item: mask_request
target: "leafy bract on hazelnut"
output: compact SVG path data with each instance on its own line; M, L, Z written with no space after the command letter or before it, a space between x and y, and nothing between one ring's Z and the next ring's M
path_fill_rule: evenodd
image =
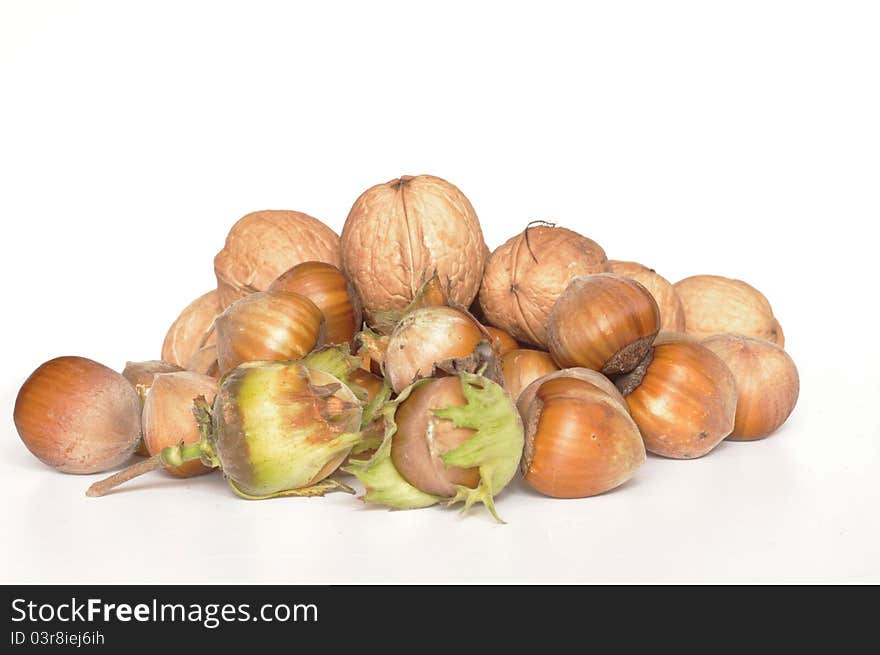
M345 470L356 475L366 488L363 500L401 509L426 507L445 500L450 505L463 501L465 510L476 502L482 502L496 519L500 521L494 506L494 496L502 490L516 473L522 453L524 438L522 421L509 396L500 385L476 374L460 373L458 378L465 401L463 405L430 410L434 418L428 417L426 439L430 438L433 420L449 421L457 428L466 428L475 431L471 437L456 447L444 452L440 457L445 467L478 468L480 482L474 487L455 485L455 494L449 497L429 493L408 482L396 467L392 458L393 441L398 429L396 418L399 407L420 387L438 382L432 379L420 380L403 391L396 400L387 404L383 410L386 428L384 438L375 455L369 461L351 461Z

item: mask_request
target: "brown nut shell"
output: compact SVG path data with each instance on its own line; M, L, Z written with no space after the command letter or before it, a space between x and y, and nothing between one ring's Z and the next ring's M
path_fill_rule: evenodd
M122 374L135 388L143 403L156 375L167 373L177 372L185 370L177 365L170 362L159 360L149 360L138 362L127 362Z
M148 452L152 456L158 455L165 447L177 445L182 441L186 444L197 443L200 438L199 427L193 412L194 399L202 395L210 405L217 391L217 381L210 377L189 371L182 371L157 375L147 396L143 411L143 426L144 442ZM190 461L176 467L165 467L168 472L178 477L190 477L212 471L199 461Z
M435 364L452 359L468 357L473 354L477 346L484 338L482 328L474 319L464 312L454 308L441 306L418 309L404 316L390 336L384 359L385 375L395 392L399 393L417 379L433 375Z
M212 290L196 299L185 308L171 326L166 334L162 348L162 360L173 363L183 368L194 354L204 346L212 344L215 340L213 330L214 320L221 311L216 290Z
M766 340L784 347L783 333L769 302L762 293L744 281L713 275L698 275L681 280L674 285L684 308L686 332L697 339L703 339L718 334L734 333Z
M553 305L575 277L608 271L605 251L592 240L566 228L541 225L531 226L496 249L487 262L479 295L479 302L483 315L488 322L506 331L518 341L548 349L547 321Z
M457 484L476 488L480 481L479 468L446 467L441 458L444 453L457 447L472 437L476 431L470 428L457 428L451 420L437 417L432 410L466 405L466 400L462 391L460 378L453 376L429 381L415 388L396 410L395 417L397 428L391 443L391 458L396 469L410 484L424 492L445 497L455 496Z
M592 496L611 490L628 480L646 460L645 448L637 426L625 409L610 396L591 384L571 377L555 377L540 384L526 414L526 439L521 469L527 483L541 493L556 498L576 498Z
M160 374L184 370L175 364L159 360L149 360L140 362L127 362L122 374L135 388L140 398L143 403L155 377ZM148 456L149 454L142 438L135 454L142 456Z
M338 267L340 262L339 238L334 231L318 219L301 212L285 210L264 210L248 214L235 223L228 234L224 247L214 258L214 267L218 285L218 301L222 310L237 300L251 293L266 290L277 277L297 264L308 261L326 262Z
M66 356L49 360L37 368L23 384L17 396L13 415L16 428L22 440L31 453L45 464L65 473L86 474L101 472L119 466L131 457L140 441L141 429L141 400L136 390L122 375L99 363L83 357Z
M768 436L780 427L792 413L799 395L799 376L794 361L781 347L764 340L737 335L717 335L704 340L702 344L711 350L725 362L735 378L737 390L737 403L734 429L727 440L755 440Z
M322 262L309 261L299 264L282 274L270 285L269 289L297 293L308 298L320 309L324 317L326 342L332 344L351 343L362 322L362 314L359 300L340 269L333 265Z
M591 385L608 396L623 409L628 412L628 406L624 397L612 381L602 374L594 370L577 367L550 372L535 380L523 389L516 401L517 408L524 421L537 392L541 385L550 380L558 378L573 378Z
M217 347L215 343L214 345L205 346L194 354L187 363L186 370L205 375L219 380L220 375L219 364L217 360Z
M519 349L519 345L515 339L503 330L492 326L484 325L484 328L491 338L491 342L497 356L502 357L509 352Z
M501 366L503 374L504 386L515 403L523 390L535 380L559 369L548 352L528 349L516 349L508 352L501 358Z
M364 389L367 393L367 398L368 402L372 402L380 392L384 386L384 382L383 378L363 368L357 368L349 374L348 378L351 383Z
M615 380L626 399L632 417L640 429L648 451L668 458L687 459L701 457L717 446L734 428L737 396L734 376L721 358L707 348L695 342L671 340L656 344L651 353L636 371Z
M680 332L685 331L685 317L683 308L674 286L654 270L636 262L609 260L608 264L609 272L632 279L640 283L651 293L658 305L661 321L661 330Z
M552 356L561 367L585 367L610 375L629 372L640 362L648 351L660 328L659 308L648 290L636 281L617 275L605 273L575 278L555 303L549 317L548 339Z
M318 307L308 299L298 294L276 291L266 291L249 295L237 301L223 312L216 320L217 340L217 357L221 373L225 373L242 362L265 360L285 360L298 359L324 343L324 318Z
M430 175L405 176L371 187L358 198L350 211L341 234L343 270L360 298L369 323L376 313L403 310L435 272L448 292L450 304L468 307L478 292L487 253L482 231L474 209L463 193L451 183Z

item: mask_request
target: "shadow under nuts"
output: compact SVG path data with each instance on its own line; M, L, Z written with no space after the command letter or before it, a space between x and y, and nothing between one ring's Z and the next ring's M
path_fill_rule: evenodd
M650 293L640 284L628 278L606 273L575 278L555 303L550 314L548 327L550 351L555 361L563 368L579 366L599 371L607 375L625 373L634 369L648 352L660 328L659 308Z

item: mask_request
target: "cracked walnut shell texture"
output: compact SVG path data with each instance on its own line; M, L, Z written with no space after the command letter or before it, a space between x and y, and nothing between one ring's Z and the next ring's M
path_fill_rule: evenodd
M548 349L547 323L550 312L555 302L573 279L578 276L606 272L608 267L605 251L595 242L567 228L542 226L528 228L510 239L493 252L486 267L479 295L480 306L490 324L506 331L519 341Z
M264 210L248 214L239 220L230 230L224 247L215 257L214 266L218 284L218 299L222 310L240 298L255 292L266 290L277 277L297 264L308 261L317 261L340 266L339 238L333 230L316 218L301 212L285 210Z
M370 188L357 199L350 212L341 235L343 269L360 297L369 320L379 312L405 309L422 285L436 272L444 286L448 285L449 302L467 308L477 295L488 253L478 219L470 202L456 186L440 178L428 175L402 177Z

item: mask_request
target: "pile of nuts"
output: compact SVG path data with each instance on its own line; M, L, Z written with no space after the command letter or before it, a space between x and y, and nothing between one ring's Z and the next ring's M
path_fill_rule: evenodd
M472 204L456 186L435 176L406 176L367 189L354 203L340 237L317 219L295 211L258 211L235 223L213 262L218 286L186 306L165 336L161 360L129 363L121 373L83 357L58 357L43 364L22 384L13 415L23 443L44 463L65 473L89 474L115 469L137 454L145 458L90 487L87 495L100 496L137 475L159 468L183 478L221 469L234 492L248 499L321 495L333 489L351 492L354 478L363 486L362 500L401 509L481 501L497 519L494 498L519 471L530 486L549 497L572 498L599 495L623 484L646 461L646 452L684 460L706 455L723 440L753 441L771 434L790 416L798 396L798 372L783 346L783 332L765 296L743 281L701 274L673 284L640 263L608 260L602 248L589 238L550 223L534 223L490 253Z

